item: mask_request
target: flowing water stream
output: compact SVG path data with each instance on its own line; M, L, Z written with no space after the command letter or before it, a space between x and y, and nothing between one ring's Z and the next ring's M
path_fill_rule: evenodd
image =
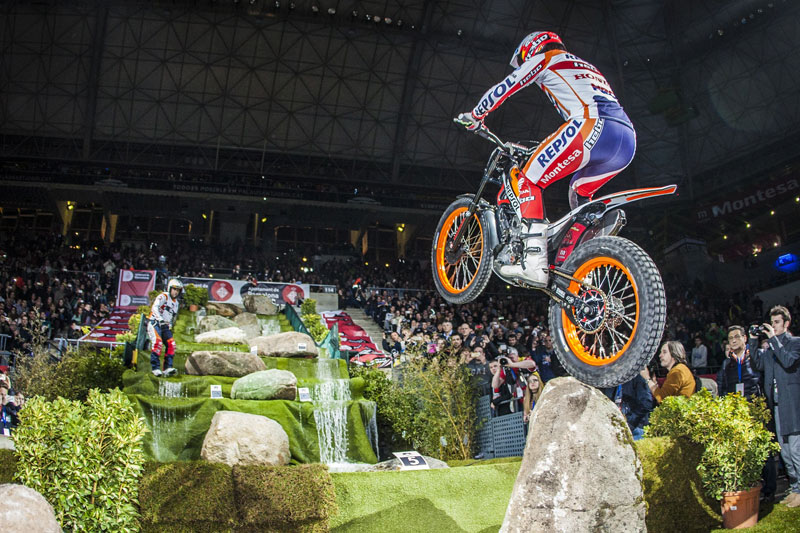
M321 381L312 387L310 393L315 406L314 414L319 444L320 462L327 464L347 463L348 438L347 425L347 407L351 399L349 379L342 379L334 377L334 372L338 375L338 360L332 359L318 359L316 367L316 377Z

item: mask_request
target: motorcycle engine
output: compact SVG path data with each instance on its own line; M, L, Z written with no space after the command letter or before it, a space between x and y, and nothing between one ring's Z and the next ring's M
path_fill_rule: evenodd
M495 262L508 265L517 264L521 258L524 250L521 235L522 228L519 220L515 217L512 209L508 207L504 207L499 210L497 218L499 238L503 246L495 258Z

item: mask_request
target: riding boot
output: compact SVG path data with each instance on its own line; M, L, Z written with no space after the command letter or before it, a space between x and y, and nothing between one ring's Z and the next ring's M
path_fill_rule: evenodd
M547 286L549 271L549 266L547 250L547 239L546 235L548 223L544 222L532 222L526 224L525 231L522 236L524 248L523 258L517 264L500 266L498 272L501 276L523 282L539 288Z

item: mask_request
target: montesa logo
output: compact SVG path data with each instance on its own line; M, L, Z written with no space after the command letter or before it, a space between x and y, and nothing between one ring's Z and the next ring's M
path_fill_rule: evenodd
M698 219L704 219L709 218L709 211L712 218L731 214L753 205L800 188L800 184L797 179L793 178L773 186L757 190L751 194L743 197L731 200L727 200L717 204L712 205L708 208L698 212Z

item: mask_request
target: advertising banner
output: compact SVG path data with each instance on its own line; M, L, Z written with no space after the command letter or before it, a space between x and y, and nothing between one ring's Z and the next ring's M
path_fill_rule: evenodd
M244 280L227 280L208 278L196 278L182 277L178 279L185 285L190 284L207 289L210 302L223 303L242 304L242 296L247 293L267 296L276 304L298 305L300 301L310 296L310 284L299 284L263 282L254 283Z
M121 308L130 309L134 309L142 305L149 305L149 300L148 293L155 289L156 272L151 270L130 270L125 269L120 270L118 286L116 306Z

